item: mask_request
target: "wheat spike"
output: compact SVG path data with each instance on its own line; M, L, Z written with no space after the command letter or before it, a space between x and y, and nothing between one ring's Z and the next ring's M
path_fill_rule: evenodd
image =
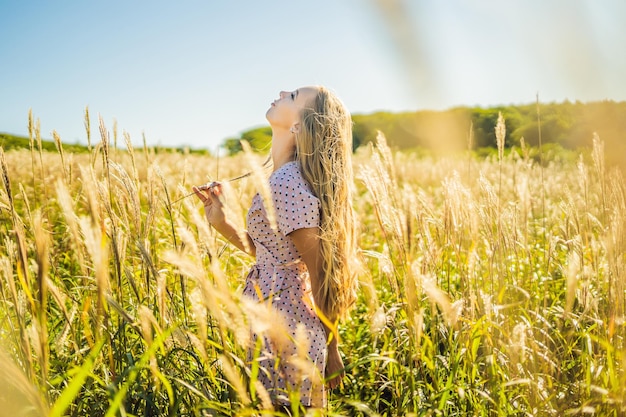
M5 191L9 201L11 211L13 212L14 210L13 198L11 190L11 185L9 177L9 171L3 147L0 146L0 167L2 171L2 180Z

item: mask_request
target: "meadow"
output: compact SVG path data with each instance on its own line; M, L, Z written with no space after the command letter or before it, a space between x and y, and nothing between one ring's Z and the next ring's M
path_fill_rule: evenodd
M339 329L346 373L342 386L331 392L328 409L308 411L312 415L389 416L535 416L626 416L626 186L622 172L606 165L602 138L589 138L589 149L573 155L544 154L541 148L507 147L503 120L494 126L499 148L486 157L469 152L443 157L391 150L381 134L375 146L359 148L354 156L356 193L354 203L360 221L361 271L358 303ZM42 151L39 131L31 128L30 150L0 151L2 182L0 189L0 383L4 387L0 402L7 415L138 416L278 415L255 380L258 370L244 362L251 324L276 332L271 311L241 299L240 292L253 259L223 242L207 224L196 197L183 198L193 185L232 178L253 169L256 175L226 183L228 214L243 227L245 213L255 191L263 186L262 156L247 152L223 158L179 152L158 152L147 146L134 148L128 135L109 130L100 119L99 136L88 130L89 153L65 152L61 138L55 135L57 152Z

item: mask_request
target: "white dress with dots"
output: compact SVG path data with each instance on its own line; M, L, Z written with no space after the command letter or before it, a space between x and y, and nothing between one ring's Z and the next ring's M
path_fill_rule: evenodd
M304 348L297 352L294 344L287 348L276 348L271 339L264 334L262 351L254 354L254 345L249 352L248 359L258 361L260 369L258 380L262 383L275 403L289 404L288 390L300 389L300 402L306 406L325 406L326 394L323 382L327 352L325 332L322 323L314 311L308 271L289 234L296 229L320 227L320 202L302 176L298 163L292 160L271 174L269 181L276 217L277 230L272 230L261 194L255 194L247 216L247 227L256 249L256 261L247 278L243 295L262 302L269 302L286 325L285 329L290 339L296 340L296 327L304 328L306 336L306 359L318 374L316 378L303 376L301 362L290 362L292 356L302 357ZM257 341L259 335L253 335L253 341Z

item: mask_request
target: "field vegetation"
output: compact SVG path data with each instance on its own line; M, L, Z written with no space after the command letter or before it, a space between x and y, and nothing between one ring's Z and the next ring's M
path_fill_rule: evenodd
M476 153L471 133L465 151L439 157L390 149L383 135L355 152L355 208L359 217L362 264L359 302L339 330L346 371L343 385L331 393L328 409L308 412L321 415L511 416L626 415L626 186L622 172L606 163L603 138L589 136L587 149L574 152L544 152L539 134L537 146L527 146L523 139L507 147L506 119L500 115L494 123L495 151ZM88 416L277 415L256 379L259 370L244 361L250 326L280 334L280 327L268 309L239 298L252 259L226 244L208 227L195 197L183 198L195 184L232 178L252 169L256 174L227 184L227 213L243 227L244 215L255 191L263 188L262 155L244 152L221 159L187 152L156 152L147 146L135 150L127 134L120 135L125 150L111 145L116 134L99 121L97 141L87 122L88 152L70 152L55 135L55 151L43 150L33 117L27 149L0 150L0 337L0 384L3 410L13 415ZM304 415L295 405L292 414Z

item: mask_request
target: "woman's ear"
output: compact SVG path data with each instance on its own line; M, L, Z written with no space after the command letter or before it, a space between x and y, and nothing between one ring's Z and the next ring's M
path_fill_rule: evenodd
M290 129L290 132L296 134L300 132L300 124L301 123L297 122L293 124Z

